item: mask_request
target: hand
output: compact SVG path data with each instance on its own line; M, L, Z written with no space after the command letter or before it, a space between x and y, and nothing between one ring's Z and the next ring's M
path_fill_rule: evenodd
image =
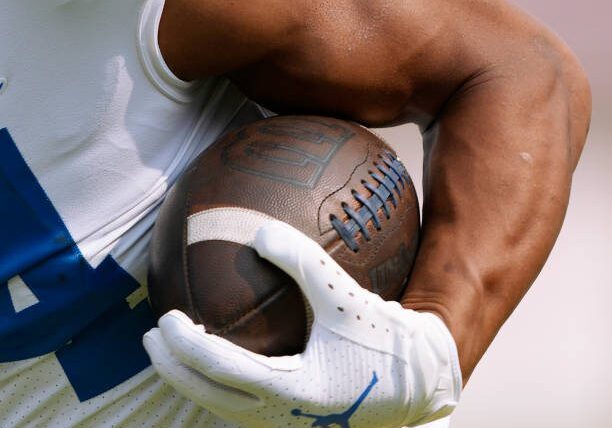
M144 344L158 373L180 393L225 419L249 427L387 427L396 428L403 425L417 425L448 415L457 404L461 389L461 377L455 343L444 323L435 315L406 310L397 302L388 302L359 286L320 246L297 230L281 222L272 222L259 230L254 245L259 254L290 274L300 286L313 311L314 321L304 354L282 357L268 357L253 353L216 336L206 333L203 325L196 325L180 311L171 311L160 319L158 327L145 334Z

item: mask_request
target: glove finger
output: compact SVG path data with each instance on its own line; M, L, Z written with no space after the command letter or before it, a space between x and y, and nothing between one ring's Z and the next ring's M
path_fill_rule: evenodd
M302 365L299 356L285 357L268 357L251 352L215 335L206 333L203 326L194 324L189 317L177 310L173 310L162 317L159 321L160 329L164 339L172 352L181 362L215 381L261 397L263 393L269 393L275 386L274 380L284 373L296 370ZM266 381L265 386L260 384Z
M333 260L321 246L298 230L282 222L276 221L262 226L258 231L255 239L254 246L260 256L268 260L289 274L299 285L312 307L316 316L324 312L331 314L338 310L343 311L345 304L350 303L351 297L360 297L362 302L366 299L379 299L378 296L364 289Z
M219 415L229 412L237 412L254 409L263 404L256 396L232 389L217 383L212 380L182 364L170 351L162 336L160 329L154 328L144 335L143 344L152 362L153 366L162 379L169 384L183 396L192 400L199 405Z

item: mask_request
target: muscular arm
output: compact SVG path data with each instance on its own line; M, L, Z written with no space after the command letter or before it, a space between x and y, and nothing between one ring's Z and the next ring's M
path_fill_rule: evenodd
M573 55L553 34L519 11L501 1L379 0L296 1L272 0L235 1L209 0L167 0L160 28L160 46L170 67L183 79L194 79L213 74L227 74L246 94L276 111L325 114L359 121L368 125L387 125L410 121L422 126L425 144L423 238L414 273L403 301L405 307L437 313L446 321L457 343L465 381L508 315L512 312L541 269L559 232L567 205L572 175L586 137L590 113L590 93L584 74Z
M423 230L424 236L409 288L402 301L405 306L439 313L448 323L458 344L465 381L499 329L537 276L555 241L562 224L569 197L571 178L587 134L590 99L584 81L577 80L561 61L556 64L541 60L540 72L559 76L548 80L524 76L520 67L483 74L458 91L434 123L424 134L425 153Z

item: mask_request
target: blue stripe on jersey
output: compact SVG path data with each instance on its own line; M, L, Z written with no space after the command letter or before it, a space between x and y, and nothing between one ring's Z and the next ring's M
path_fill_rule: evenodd
M0 129L0 362L7 362L38 356L54 351L80 400L84 401L105 391L128 379L149 365L149 360L141 344L141 336L155 323L146 301L131 310L125 298L138 287L138 283L109 256L94 270L84 258L62 220L17 149L7 129ZM39 301L18 312L14 306L8 287L8 282L18 276Z

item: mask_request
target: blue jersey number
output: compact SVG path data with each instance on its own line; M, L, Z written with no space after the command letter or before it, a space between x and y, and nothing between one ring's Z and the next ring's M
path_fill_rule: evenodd
M55 352L80 401L87 400L119 384L148 366L149 360L141 344L141 335L153 325L153 317L145 300L131 310L125 298L138 288L138 283L109 256L95 269L84 259L62 220L19 152L7 129L0 129L0 362L15 361ZM25 296L28 304L19 303Z

